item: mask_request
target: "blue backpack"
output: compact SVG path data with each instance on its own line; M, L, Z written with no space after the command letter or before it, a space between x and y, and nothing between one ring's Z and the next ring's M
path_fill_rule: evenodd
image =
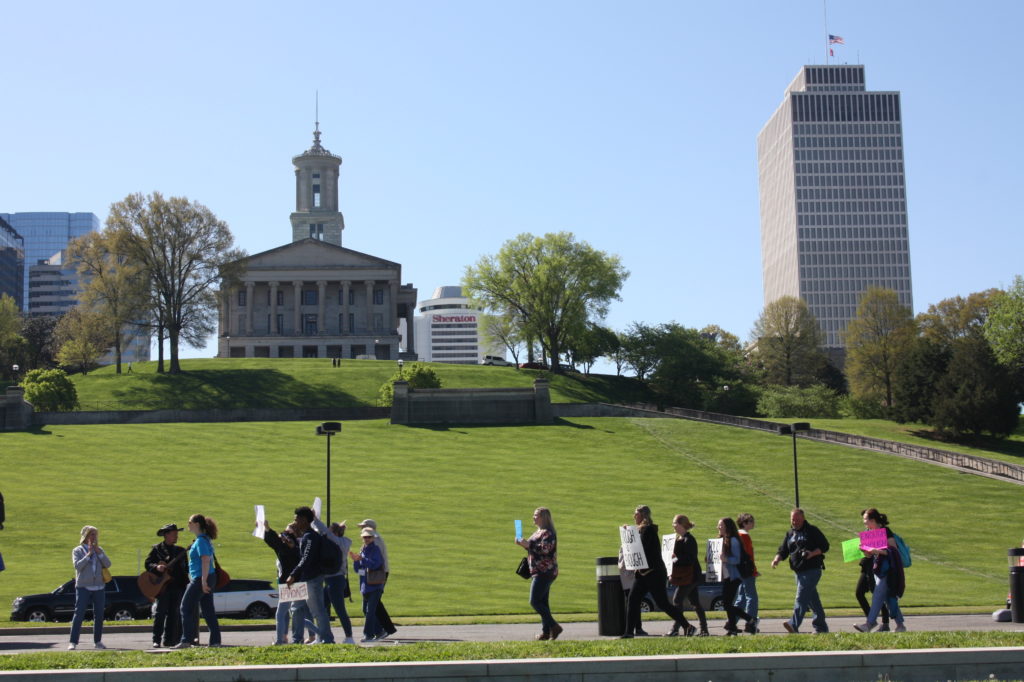
M904 568L910 567L912 565L911 552L909 547L899 534L893 534L894 539L901 558L901 562Z

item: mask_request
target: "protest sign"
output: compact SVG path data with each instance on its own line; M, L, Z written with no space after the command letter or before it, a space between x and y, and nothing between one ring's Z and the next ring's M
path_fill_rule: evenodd
M662 559L668 573L671 574L674 562L673 554L676 537L676 535L674 534L662 535Z
M626 570L645 570L649 568L648 561L644 552L638 528L634 525L626 525L619 528L620 533L621 549Z
M515 537L517 541L522 540L523 536L523 530L522 521L517 518L514 522L515 533Z
M721 554L723 543L722 538L712 538L707 540L705 563L706 569L706 582L722 582L722 569Z
M860 533L860 549L869 551L873 549L886 549L888 540L886 530L882 528L864 531Z
M279 585L278 593L279 595L279 602L288 602L305 600L308 596L308 590L306 582L296 582L290 586L283 584Z
M321 518L322 503L321 498L315 497L314 501L312 505L312 509L314 513L316 518Z
M864 556L860 549L860 538L854 538L844 541L842 544L843 558L845 562L857 561Z
M255 505L255 527L253 531L253 536L263 540L265 530L263 526L265 519L265 511L263 505Z

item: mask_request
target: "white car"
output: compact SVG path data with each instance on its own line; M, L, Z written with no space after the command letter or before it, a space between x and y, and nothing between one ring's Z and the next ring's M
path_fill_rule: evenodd
M250 619L269 619L274 617L278 602L278 590L267 580L257 580L233 579L224 587L214 591L214 607L218 616L229 616L242 617ZM155 612L155 602L150 609Z
M481 365L504 366L509 366L512 364L503 358L499 356L486 355L483 359L479 360Z

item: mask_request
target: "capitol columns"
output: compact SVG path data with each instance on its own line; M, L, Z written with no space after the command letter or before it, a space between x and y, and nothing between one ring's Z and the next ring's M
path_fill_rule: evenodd
M275 281L268 282L270 289L270 322L268 326L268 333L273 334L280 334L281 332L277 324L277 294L279 282Z
M327 281L320 280L316 282L318 289L318 305L317 330L319 334L326 334L327 330L327 326L325 317L326 293Z

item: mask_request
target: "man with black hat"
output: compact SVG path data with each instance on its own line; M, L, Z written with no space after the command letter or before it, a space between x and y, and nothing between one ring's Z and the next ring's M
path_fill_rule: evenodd
M156 610L153 625L153 648L168 647L178 643L181 637L180 606L184 590L188 583L186 563L183 559L187 552L184 548L177 546L179 527L172 523L161 527L156 534L164 539L153 546L145 562L146 570L162 579L167 577L156 599Z

